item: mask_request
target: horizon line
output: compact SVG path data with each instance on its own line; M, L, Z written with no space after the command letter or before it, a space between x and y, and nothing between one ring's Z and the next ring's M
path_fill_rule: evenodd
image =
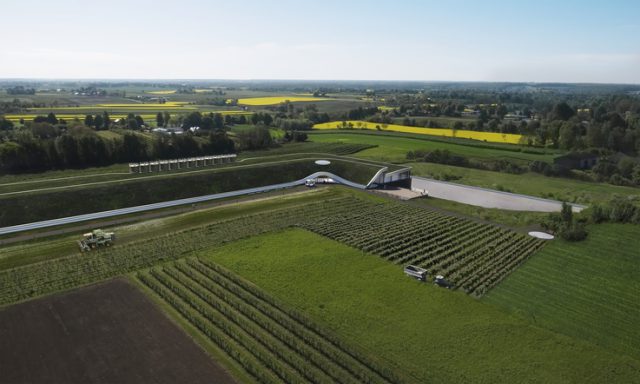
M106 77L107 78L92 77L0 77L0 82L9 81L76 81L80 82L93 81L191 81L212 81L235 82L300 82L348 82L363 83L368 82L391 83L457 83L484 84L532 84L536 85L555 84L590 85L617 85L640 86L640 82L636 83L614 82L575 82L565 81L528 81L498 80L494 81L484 80L418 80L396 79L314 79L310 78L300 79L268 78L193 78L148 78Z

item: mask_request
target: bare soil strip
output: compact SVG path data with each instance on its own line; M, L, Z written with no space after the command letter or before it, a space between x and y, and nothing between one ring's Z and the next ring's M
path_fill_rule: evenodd
M105 283L8 307L0 311L0 382L13 383L37 382L43 383L236 383L226 371L218 365L181 330L158 310L148 298L124 279L116 279Z

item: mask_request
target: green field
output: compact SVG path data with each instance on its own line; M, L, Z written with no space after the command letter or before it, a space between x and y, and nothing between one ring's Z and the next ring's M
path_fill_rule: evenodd
M342 212L339 216L328 215L319 220L300 224L301 227L340 242L379 256L399 266L411 264L427 269L431 277L442 275L458 289L476 297L480 297L497 284L512 271L544 245L543 241L492 225L488 225L463 218L454 217L413 205L401 204L389 201L383 204L360 204Z
M517 317L507 315L495 308L458 292L452 292L406 278L398 268L376 257L299 229L249 238L203 254L249 280L279 299L305 313L320 324L329 328L344 340L382 357L391 364L415 378L415 382L453 383L468 382L486 383L507 382L637 382L640 370L640 361L616 355L594 345L538 328Z
M395 372L373 355L364 354L328 332L322 327L239 276L206 259L190 258L134 274L138 282L156 301L180 322L188 323L187 330L208 350L216 350L227 355L227 360L233 360L232 365L242 369L257 382L266 383L284 382L289 383L357 383L361 382L387 384L398 383L402 373Z
M29 193L20 193L6 194L0 198L0 223L5 226L140 205L257 187L300 180L314 172L323 171L330 172L351 181L366 185L382 166L354 160L329 157L332 163L325 166L316 165L314 161L318 157L303 157L244 165L239 163L231 167L203 169L198 171L177 173L140 175L135 178L53 187L46 189L29 190Z
M533 323L570 336L586 340L640 359L640 254L637 241L640 237L640 225L602 224L589 227L589 235L586 241L575 243L553 241L482 300L524 317ZM636 379L640 378L638 371Z
M349 196L352 192L345 188L336 189L319 188L315 189L304 189L290 195L280 196L278 192L263 195L255 201L249 201L241 203L236 199L229 201L221 202L223 206L217 206L207 209L201 209L167 217L150 220L139 220L133 223L105 227L97 222L93 224L117 233L117 245L119 246L132 242L149 240L161 234L183 231L189 229L210 224L217 221L234 219L244 216L258 214L268 211L290 208L310 204L319 200L332 199L343 196ZM0 271L43 261L49 261L70 255L79 254L77 242L81 236L79 231L37 239L29 239L0 247ZM92 223L86 223L86 231L92 228Z
M50 258L42 261L0 271L0 306L60 291L78 287L156 265L160 263L185 257L196 251L220 246L227 242L296 225L328 215L337 215L347 207L357 209L358 205L366 205L366 201L346 196L317 200L300 205L288 205L284 208L226 218L211 217L207 222L195 227L179 230L156 231L155 235L123 243L117 242L114 246L87 253L80 253L78 249L62 257ZM21 257L28 258L32 256L23 253ZM14 265L20 261L14 257ZM37 254L41 249L33 249Z
M640 370L634 331L623 332L637 319L637 307L628 304L638 289L631 240L639 234L635 228L623 237L598 236L597 227L590 229L590 240L608 244L603 254L613 254L617 242L625 242L624 257L613 260L606 274L622 276L605 296L593 295L593 285L584 289L591 300L620 318L604 323L605 316L593 317L595 333L589 338L575 324L584 326L589 302L577 300L575 287L566 298L569 315L558 311L556 302L548 313L541 295L532 290L533 315L502 302L490 291L488 300L477 300L459 290L453 292L406 278L393 257L405 259L440 260L429 268L455 277L473 269L473 276L494 276L486 271L503 271L503 259L516 267L529 238L502 229L448 216L422 208L422 202L407 204L350 189L337 187L308 190L300 194L213 208L117 227L118 240L114 247L87 254L78 253L75 243L78 233L0 247L0 307L130 273L163 299L181 296L179 307L162 306L172 316L196 316L177 320L189 333L200 327L209 333L194 338L214 343L233 338L228 346L229 359L236 361L233 371L251 371L250 360L267 370L258 369L252 375L306 382L316 378L357 376L345 382L367 382L369 376L379 377L372 382L386 382L373 367L389 367L407 382L634 382ZM218 300L202 289L218 292L197 270L203 266L193 262L195 256L221 264L260 287L261 297L268 296L283 306L260 307L260 301L250 305L236 287L232 296L221 291ZM328 338L347 346L334 351L336 357L350 349L370 362L351 372L340 364L350 357L325 359L321 343ZM315 341L311 350L297 337L306 334L295 318L318 327L327 336ZM491 257L464 263L464 259L485 245L492 247ZM524 271L562 243L553 243L529 258ZM580 272L586 276L601 265L595 250ZM566 279L581 267L570 264L556 276ZM192 320L215 315L216 327ZM274 322L262 315L279 316L283 311L292 315ZM552 293L563 291L565 280L555 281ZM603 324L612 323L616 331L607 336ZM225 279L208 272L206 279ZM628 293L622 292L624 286L636 284ZM171 284L189 287L189 294ZM539 320L549 315L548 324ZM552 274L542 271L536 277ZM225 329L224 336L214 329ZM621 316L625 310L633 317ZM520 269L510 276L519 277ZM136 272L152 268L152 272Z
M456 154L466 156L473 159L492 160L505 159L520 163L526 163L536 160L547 162L553 162L554 152L542 153L528 153L520 151L521 147L515 146L493 146L482 143L475 145L467 143L463 144L436 138L432 139L423 139L407 136L359 133L341 133L309 133L309 140L316 142L338 142L368 144L378 146L358 153L358 157L387 162L406 162L406 155L408 151L423 150L448 150ZM545 152L539 149L532 151Z
M640 199L640 188L616 186L610 184L584 181L574 179L550 177L535 173L517 174L512 174L430 163L410 163L413 175L419 176L443 178L445 175L457 177L452 182L494 189L500 189L512 192L577 203L588 204L607 201L618 196Z

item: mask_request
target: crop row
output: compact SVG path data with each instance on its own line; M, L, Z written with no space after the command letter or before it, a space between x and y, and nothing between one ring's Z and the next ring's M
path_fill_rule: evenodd
M336 216L324 216L317 220L304 222L303 227L316 233L378 255L397 264L412 264L428 269L432 275L442 275L464 291L475 296L481 296L497 284L542 246L542 241L502 228L444 214L419 207L394 202L387 204L375 204L346 211Z
M53 292L72 288L151 266L166 261L178 259L200 250L221 245L228 242L266 232L277 230L325 215L333 215L349 207L367 203L351 198L338 198L320 202L274 210L216 222L205 226L179 232L169 233L149 239L124 244L85 254L78 253L70 256L45 261L0 272L0 305L7 304Z
M138 278L190 322L259 382L281 381L291 383L390 383L399 381L398 377L381 364L356 353L312 322L284 306L255 286L209 260L189 258L136 274Z

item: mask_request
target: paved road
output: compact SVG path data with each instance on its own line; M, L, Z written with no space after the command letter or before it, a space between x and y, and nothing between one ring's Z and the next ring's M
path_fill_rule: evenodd
M561 202L557 201L469 186L418 177L412 177L412 190L427 190L430 196L488 208L497 208L506 210L523 211L552 212L561 210ZM86 221L136 213L227 198L259 193L288 188L304 184L307 179L322 177L330 178L338 183L359 189L366 189L364 185L352 182L341 177L328 172L317 172L302 179L290 182L202 196L157 203L99 212L24 224L0 228L0 235L8 234ZM578 212L586 206L573 205L573 210Z
M87 214L43 221L24 224L0 228L0 235L20 232L85 221L105 218L160 209L190 204L251 194L261 193L275 190L289 188L300 185L304 185L307 179L322 177L332 178L335 182L359 189L365 189L365 185L355 183L328 172L317 172L302 179L290 182L240 190L208 195L157 203Z
M483 188L452 183L414 176L412 179L411 189L419 191L426 190L429 196L487 208L496 208L505 210L520 211L547 212L557 212L561 210L562 203L558 201L494 190ZM587 206L572 204L574 212L579 212Z

